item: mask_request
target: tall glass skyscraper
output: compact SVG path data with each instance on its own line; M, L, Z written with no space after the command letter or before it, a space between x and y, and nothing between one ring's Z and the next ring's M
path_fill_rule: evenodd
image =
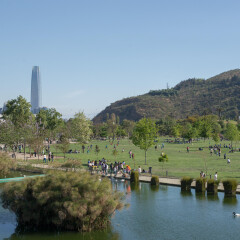
M41 84L40 71L38 66L34 66L32 69L31 87L31 112L35 114L39 112L42 105L42 93Z

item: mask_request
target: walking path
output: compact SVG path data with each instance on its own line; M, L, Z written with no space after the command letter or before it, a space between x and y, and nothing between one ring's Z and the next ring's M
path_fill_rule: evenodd
M179 178L175 178L159 177L159 180L160 184L164 185L180 187L181 185L180 179ZM56 167L50 165L42 164L32 164L33 167L47 169L56 169ZM150 183L151 181L151 176L141 175L140 174L139 180L142 182ZM128 180L131 178L129 177L123 177L122 174L118 174L115 176L112 174L108 174L107 177L113 177L113 176L117 179L124 179ZM218 191L223 192L224 192L224 188L222 183L220 183L218 187ZM240 183L237 187L236 193L239 194L240 194ZM194 180L191 185L192 188L195 188L196 184L196 181ZM72 169L70 170L79 171L83 171L83 169ZM58 168L58 170L66 170L66 168Z
M159 177L159 180L160 184L164 185L175 186L180 187L181 185L180 179L178 178L171 178ZM139 179L141 182L145 182L150 183L151 181L151 176L140 176ZM219 183L218 190L218 191L223 192L224 192L224 188L222 183ZM196 186L196 181L194 180L191 185L192 188L195 188ZM236 193L240 194L240 183L237 187ZM119 175L114 178L123 179L127 179ZM129 178L130 177L126 178L129 179Z

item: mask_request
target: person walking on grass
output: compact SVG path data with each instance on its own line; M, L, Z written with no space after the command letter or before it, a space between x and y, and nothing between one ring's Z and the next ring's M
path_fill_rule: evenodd
M187 146L187 153L189 153L189 146Z
M217 173L217 171L216 173L215 171L214 180L217 181L217 176L218 178Z
M43 162L47 163L46 162L46 155L44 154Z

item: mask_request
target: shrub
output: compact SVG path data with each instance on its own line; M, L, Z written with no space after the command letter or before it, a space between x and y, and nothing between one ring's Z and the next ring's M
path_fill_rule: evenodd
M191 184L193 180L193 178L185 176L181 179L181 190L184 191L190 191L191 189Z
M228 180L224 180L223 183L224 188L225 196L235 196L236 194L237 185L238 185L237 181L234 179L226 179Z
M204 178L197 178L196 181L196 192L205 192L206 190L206 179Z
M207 182L207 193L210 194L216 194L218 191L219 180L209 179Z
M159 185L159 177L154 175L151 177L151 185Z
M137 171L131 171L130 180L130 182L137 182L135 183L139 182L139 172Z
M72 168L70 169L74 168L73 169L77 168L81 168L82 166L81 161L77 160L68 160L68 161L62 164L61 165L62 168Z
M16 160L12 158L11 158L5 153L0 153L0 175L4 176L12 169L16 169Z
M123 205L121 200L123 195L117 191L113 192L111 184L108 179L103 179L99 182L99 176L92 176L88 173L74 173L58 172L54 171L53 175L48 175L45 177L30 178L20 182L9 183L5 185L1 194L3 206L15 212L19 230L60 230L83 231L88 231L106 228L109 222L109 217L113 214L116 209L120 209Z

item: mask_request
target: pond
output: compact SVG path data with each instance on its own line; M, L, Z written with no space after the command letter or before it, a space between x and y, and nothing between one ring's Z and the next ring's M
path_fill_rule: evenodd
M120 191L124 191L126 195L126 202L130 204L130 207L116 213L112 218L112 223L108 230L101 232L97 232L88 234L74 233L50 233L46 232L36 233L14 234L16 224L15 215L7 210L0 207L0 239L19 239L23 240L52 239L82 239L86 240L95 239L100 240L113 239L117 240L138 239L150 240L155 239L239 239L240 233L240 218L235 218L231 215L233 211L240 213L239 196L235 198L224 198L224 193L218 193L218 196L196 195L194 190L189 194L182 194L180 188L174 187L160 186L159 189L152 189L148 183L140 183L139 188L131 186L129 182L124 182L117 180L112 180L114 188Z

